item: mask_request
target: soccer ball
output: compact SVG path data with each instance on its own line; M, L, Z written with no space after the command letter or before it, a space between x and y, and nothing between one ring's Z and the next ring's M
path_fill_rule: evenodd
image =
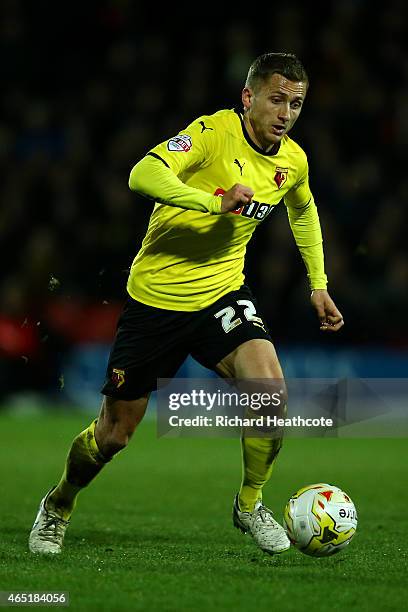
M284 523L287 534L293 545L302 552L308 555L316 557L330 556L344 549L350 542L356 531L357 525L357 514L354 504L348 495L339 488L329 484L319 483L303 487L293 495L287 503L284 512Z

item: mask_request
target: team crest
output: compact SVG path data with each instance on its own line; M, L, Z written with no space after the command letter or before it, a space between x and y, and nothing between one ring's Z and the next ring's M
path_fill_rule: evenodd
M167 144L168 151L183 152L188 152L192 147L192 141L190 136L185 134L181 134L174 137L169 140Z
M120 387L124 384L125 380L125 373L123 369L118 369L114 368L112 372L112 376L111 379L114 385L118 388Z
M274 180L278 187L279 190L286 181L287 181L288 169L289 168L286 168L276 167L276 171L275 173Z

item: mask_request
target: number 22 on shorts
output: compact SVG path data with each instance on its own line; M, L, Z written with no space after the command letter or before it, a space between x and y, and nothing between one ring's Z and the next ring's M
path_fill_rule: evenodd
M221 322L224 332L228 333L234 329L242 323L242 319L238 317L234 319L236 313L234 308L231 306L227 306L214 314L215 318L221 318ZM248 300L237 300L237 305L245 307L243 314L246 319L247 320L260 327L265 328L262 319L256 315L256 309L252 301Z

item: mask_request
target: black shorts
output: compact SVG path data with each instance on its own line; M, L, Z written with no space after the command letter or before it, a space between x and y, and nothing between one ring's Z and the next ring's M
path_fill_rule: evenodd
M136 399L157 388L157 379L173 377L189 354L205 367L215 371L218 363L241 344L252 339L266 339L272 342L269 332L257 311L256 300L247 286L242 286L239 290L230 292L210 306L198 311L186 312L161 309L143 304L129 297L126 302L118 322L116 335L111 351L102 393L119 399L130 400Z

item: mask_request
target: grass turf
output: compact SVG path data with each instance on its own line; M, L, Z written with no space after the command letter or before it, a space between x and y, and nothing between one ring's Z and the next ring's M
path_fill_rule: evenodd
M327 481L343 487L353 499L359 512L358 532L347 550L332 558L312 559L294 550L272 558L258 550L249 538L232 528L230 516L232 501L240 479L240 448L237 439L157 439L154 422L143 421L128 448L115 459L80 497L66 540L65 552L57 558L39 558L27 552L27 537L41 497L59 477L70 440L91 421L90 416L59 414L19 417L0 413L1 514L0 531L0 591L69 591L71 610L254 610L260 611L289 610L389 610L404 609L407 598L407 516L408 494L406 486L407 445L404 439L290 439L285 442L274 476L265 491L264 499L280 519L287 497L302 485Z

